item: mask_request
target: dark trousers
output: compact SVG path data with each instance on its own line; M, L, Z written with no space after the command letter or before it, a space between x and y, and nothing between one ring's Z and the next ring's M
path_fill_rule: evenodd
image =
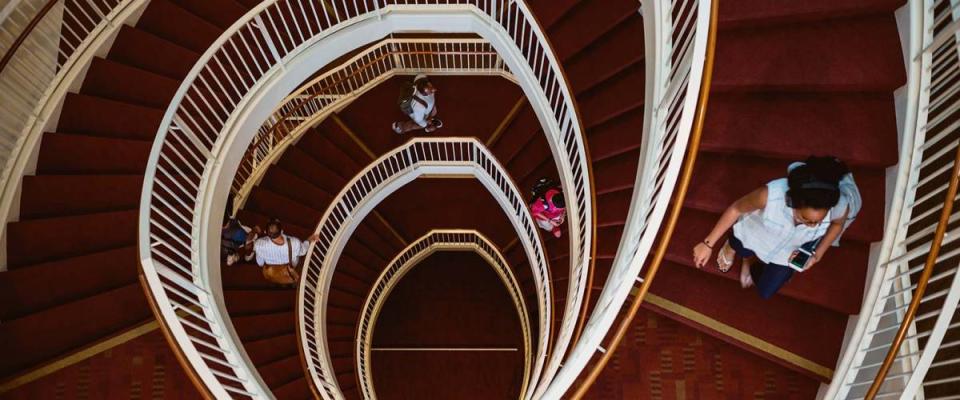
M795 271L791 268L784 265L765 263L758 259L752 264L750 273L756 288L761 298L767 299L771 297L785 284L789 281ZM729 239L730 245L741 258L756 257L755 252L744 247L743 242L731 234Z

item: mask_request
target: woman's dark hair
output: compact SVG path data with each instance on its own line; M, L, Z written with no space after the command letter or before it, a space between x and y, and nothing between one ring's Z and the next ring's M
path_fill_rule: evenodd
M266 225L265 229L268 233L271 227L276 227L277 232L282 232L282 224L279 218L271 218L267 224Z
M804 165L798 167L789 172L787 179L789 188L786 195L787 205L792 208L797 209L802 208L829 209L835 206L840 198L839 182L849 171L846 165L836 157L830 156L812 156L804 161Z

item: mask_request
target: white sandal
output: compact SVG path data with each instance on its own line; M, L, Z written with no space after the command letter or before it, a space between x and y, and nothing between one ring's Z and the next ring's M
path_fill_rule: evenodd
M732 268L735 260L736 253L734 250L732 259L727 259L724 254L724 249L729 248L733 250L728 241L727 240L718 252L717 263L718 269L721 273L725 273L729 272Z

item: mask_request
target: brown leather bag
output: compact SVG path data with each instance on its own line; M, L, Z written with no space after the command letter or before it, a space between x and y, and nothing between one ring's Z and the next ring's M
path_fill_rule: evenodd
M266 265L262 270L262 274L267 281L278 284L285 285L294 284L299 281L299 275L293 263L292 248L290 238L285 236L284 238L287 244L289 260L290 264L274 265Z

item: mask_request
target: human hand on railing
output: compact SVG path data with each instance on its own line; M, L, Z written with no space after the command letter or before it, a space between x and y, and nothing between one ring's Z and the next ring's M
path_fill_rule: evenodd
M695 265L698 269L703 267L711 256L712 254L712 249L705 243L701 242L696 245L693 249L693 260Z
M315 242L319 240L319 234L315 234L317 233L310 235L306 240L311 243Z

